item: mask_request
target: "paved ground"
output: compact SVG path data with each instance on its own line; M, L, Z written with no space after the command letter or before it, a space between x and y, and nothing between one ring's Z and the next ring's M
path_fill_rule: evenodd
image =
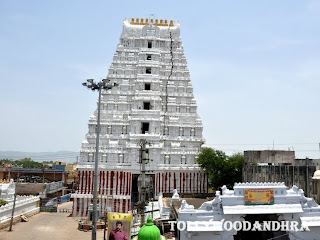
M28 222L20 222L12 226L13 231L9 233L7 229L0 230L0 240L91 240L91 231L86 232L80 231L76 228L78 227L77 219L67 216L71 213L60 213L58 208L58 213L48 213L42 212L31 217L30 217ZM60 205L59 204L59 208L68 208L72 208L72 202L68 202ZM97 240L103 240L103 230L97 230Z

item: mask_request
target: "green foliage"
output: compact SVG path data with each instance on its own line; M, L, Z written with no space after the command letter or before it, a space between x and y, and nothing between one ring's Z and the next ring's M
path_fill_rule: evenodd
M233 187L234 183L237 182L242 182L242 166L244 157L242 153L236 153L228 157L228 159L226 163L228 165L226 175L225 174L226 179L230 179L229 183L224 185L227 185L227 187Z
M20 166L23 168L42 168L43 166L43 164L42 163L33 161L29 158L23 158L25 159L21 159L20 162Z
M1 167L4 164L8 164L12 167L30 168L43 168L44 166L44 164L39 162L34 161L29 158L23 158L25 159L15 160L4 159L0 160Z
M43 161L42 163L44 168L48 168L52 166L54 164L53 161Z
M223 151L217 150L210 148L203 148L198 156L198 162L203 169L208 173L209 183L216 190L224 185L225 185L229 188L232 188L235 182L242 182L242 170L243 154L239 153L234 154L231 156L227 156Z
M44 161L41 163L46 164L54 164L54 162L52 161Z
M13 166L13 165L15 161L10 159L1 159L0 161L0 165L1 167L7 165Z
M7 204L8 202L6 200L2 199L0 199L0 207Z

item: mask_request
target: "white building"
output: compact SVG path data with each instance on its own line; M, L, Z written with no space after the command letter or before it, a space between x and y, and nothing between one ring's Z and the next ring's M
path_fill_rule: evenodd
M14 199L14 195L16 190L16 185L13 180L11 178L10 182L2 181L0 181L0 199L6 200L9 203L0 207L0 224L7 223L9 222L12 216L12 211ZM16 196L16 200L14 214L14 218L19 217L21 216L19 215L29 216L33 215L39 212L40 210L39 204L40 200L38 196L18 196L20 195Z
M13 183L13 179L9 181L10 180L2 180L1 178L0 183L0 199L2 199L8 201L13 201L14 197L15 189L16 191L16 186L14 182Z
M199 209L194 209L194 207L183 200L179 210L178 223L180 220L180 240L191 240L199 239L203 240L230 239L299 239L309 240L314 239L320 239L320 206L311 198L306 198L302 189L298 189L295 185L289 191L283 183L236 183L233 190L229 190L224 186L222 189L222 196L218 190L215 199L204 203ZM269 203L261 201L258 205L249 204L248 197L248 192L263 192L261 193L272 192ZM255 231L241 231L249 227L249 222L251 225L251 230L256 227ZM281 229L274 231L269 230L269 226L271 230L273 225ZM246 226L243 224L246 220ZM185 229L181 228L185 225Z
M99 174L100 212L104 212L105 206L111 206L113 211L126 212L131 208L131 201L135 200L138 190L138 176L140 172L140 150L139 141L143 139L148 142L147 146L149 162L147 166L149 181L156 197L159 193L171 192L175 188L181 193L198 193L207 192L207 176L196 163L196 157L204 141L202 134L202 122L197 113L197 108L186 60L180 36L180 25L178 21L172 21L153 19L125 19L123 23L123 30L107 76L111 83L115 82L120 85L102 93L101 110L101 130L99 156ZM74 196L73 216L82 216L87 215L88 207L92 197L96 137L97 111L89 120L89 131L82 144L78 166L79 174L79 187L77 192Z

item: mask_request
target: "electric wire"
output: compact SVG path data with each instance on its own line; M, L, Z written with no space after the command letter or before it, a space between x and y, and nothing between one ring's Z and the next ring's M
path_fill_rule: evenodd
M41 152L37 153L28 153L20 152L9 154L11 153L6 153L5 154L3 150L0 154L0 159L16 159L29 158L40 161L45 161L76 158L80 156L80 152L45 152L42 154ZM216 147L221 150L226 151L233 151L237 152L241 151L252 150L252 146L261 146L262 149L269 146L273 146L273 144L269 143L229 143L231 144L225 143L207 143L204 145L212 147ZM297 149L297 147L294 149L292 145L296 145L304 146L308 145L310 146L314 145L318 146L319 143L311 143L313 142L305 143L280 143L275 146L286 146L290 149L294 150L296 152L319 152L319 149L310 149L312 148L307 149L303 147L302 149Z
M275 237L267 239L268 240L270 240L277 239L290 234L291 233L288 233Z

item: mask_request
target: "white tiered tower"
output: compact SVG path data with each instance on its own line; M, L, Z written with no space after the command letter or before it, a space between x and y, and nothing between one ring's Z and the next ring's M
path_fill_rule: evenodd
M149 162L146 166L147 178L155 197L160 193L169 193L176 189L180 193L207 193L207 176L200 168L196 162L196 157L204 141L202 134L202 122L197 113L197 108L186 60L180 36L180 25L178 21L172 21L153 19L125 19L123 23L123 30L107 78L120 85L102 93L101 108L101 125L99 158L98 198L100 213L108 207L117 212L126 212L130 209L138 191L138 183L141 166L140 161L141 148L139 144L141 140L146 140ZM79 184L77 192L74 196L73 216L84 216L88 214L88 207L92 199L94 168L97 116L96 110L89 120L89 131L82 145L78 167L79 173Z

